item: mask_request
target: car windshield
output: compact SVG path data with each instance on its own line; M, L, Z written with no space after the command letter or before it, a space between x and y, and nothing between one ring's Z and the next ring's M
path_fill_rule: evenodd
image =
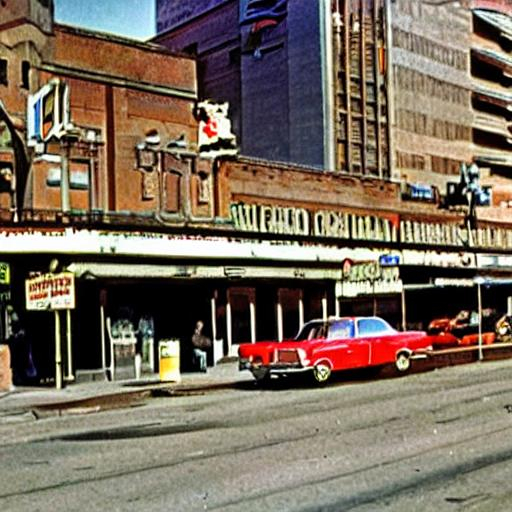
M324 338L326 335L326 324L322 321L313 321L305 324L299 332L295 338L295 341L311 340L317 338Z
M341 338L353 338L355 334L355 328L353 320L348 318L332 320L326 322L319 320L306 323L295 338L295 341L299 341L323 338L329 339L329 340Z

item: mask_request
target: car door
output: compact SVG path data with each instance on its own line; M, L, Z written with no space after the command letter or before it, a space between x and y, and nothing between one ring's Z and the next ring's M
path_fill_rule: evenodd
M393 350L391 344L394 333L390 326L381 319L376 317L359 318L357 322L358 335L367 348L368 355L366 364L371 366L383 364L394 359L394 354L390 355Z
M332 324L329 335L338 338L342 344L338 352L339 356L337 365L337 369L345 369L365 367L369 364L369 358L370 354L368 340L357 336L357 330L353 319L344 319Z

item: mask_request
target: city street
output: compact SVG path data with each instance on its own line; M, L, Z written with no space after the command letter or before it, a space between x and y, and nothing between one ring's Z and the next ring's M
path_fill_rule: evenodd
M57 416L38 419L28 414L0 425L1 462L0 510L13 512L54 510L179 511L221 510L226 511L393 511L512 510L512 485L512 360L462 365L398 377L345 373L323 389L308 385L292 386L280 383L261 390L252 382L242 382L232 389L214 390L188 396L159 396L132 407L96 413Z

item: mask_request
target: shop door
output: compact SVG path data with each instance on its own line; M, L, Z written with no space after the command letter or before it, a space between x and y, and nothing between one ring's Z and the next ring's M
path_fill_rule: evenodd
M255 292L254 288L237 287L228 289L228 303L230 307L231 315L231 344L236 345L243 343L247 343L252 341L252 333L255 328L252 324L251 319L251 315L255 322Z
M303 318L302 294L302 290L296 289L280 288L278 291L278 306L281 310L282 320L282 327L283 339L290 339L296 336L301 326L300 323Z

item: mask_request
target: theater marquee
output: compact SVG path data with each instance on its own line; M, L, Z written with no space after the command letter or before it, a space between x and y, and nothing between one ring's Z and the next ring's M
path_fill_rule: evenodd
M231 205L231 215L235 228L241 231L299 236L329 237L350 240L378 241L383 242L398 242L398 215L388 218L369 215L359 215L351 213L328 210L312 211L304 208L261 205L240 203Z

